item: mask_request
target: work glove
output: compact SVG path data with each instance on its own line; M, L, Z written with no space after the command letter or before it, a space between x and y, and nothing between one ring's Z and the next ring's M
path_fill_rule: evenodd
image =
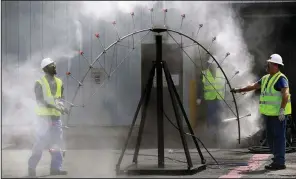
M196 102L197 105L200 105L201 103L201 99L197 99Z
M64 103L62 101L58 100L57 99L56 104L58 108L59 109L61 110L59 110L62 114L66 114L64 113L68 114L69 112L67 108L65 108Z
M240 89L238 88L233 88L229 91L233 93L238 93Z
M60 110L63 115L65 114L69 114L69 110L63 106L60 106Z
M279 114L279 119L280 121L284 121L285 120L285 116L284 112L285 114L285 109L283 108L281 108Z

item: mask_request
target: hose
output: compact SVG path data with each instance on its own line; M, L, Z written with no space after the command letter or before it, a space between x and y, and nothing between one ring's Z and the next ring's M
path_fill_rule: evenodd
M263 154L263 153L267 154L271 154L271 152L269 148L270 147L264 146L251 146L253 147L249 147L248 149L250 153L257 154ZM288 146L290 147L286 147L286 153L291 153L296 152L296 147L292 147Z
M183 133L186 135L190 135L188 136L194 137L199 141L207 152L215 162L218 166L220 169L220 165L217 161L208 150L200 139L194 135L192 135L188 133ZM165 117L176 129L180 131L180 130L169 118L163 110L163 113Z

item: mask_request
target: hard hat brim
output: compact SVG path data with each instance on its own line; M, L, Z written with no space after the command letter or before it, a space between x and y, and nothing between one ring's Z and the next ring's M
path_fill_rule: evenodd
M284 64L282 63L275 62L272 60L267 60L267 62L269 62L277 64L284 66Z

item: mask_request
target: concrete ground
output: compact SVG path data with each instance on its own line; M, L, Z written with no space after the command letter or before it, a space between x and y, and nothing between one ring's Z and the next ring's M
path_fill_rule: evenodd
M63 168L70 173L66 176L49 176L50 156L48 151L45 151L43 156L37 168L37 173L38 177L50 178L54 177L61 178L72 177L70 178L95 177L140 177L138 176L116 176L115 171L115 167L120 154L120 151L125 141L127 133L127 128L74 127L69 129L65 129L66 151ZM287 153L286 160L287 169L278 171L268 171L264 170L264 165L269 164L272 156L268 154L250 154L246 148L241 145L235 149L219 147L213 147L209 141L208 136L198 135L208 148L210 152L220 164L220 169L203 147L202 152L207 162L207 169L192 176L177 176L179 177L216 178L296 178L296 153ZM31 153L32 141L32 136L24 136L29 133L24 133L17 136L2 136L2 178L22 178L27 176L27 162ZM184 152L181 147L181 142L177 132L171 132L165 139L165 163L170 166L173 165L179 167L186 167ZM138 159L138 164L157 164L157 139L155 133L146 130ZM132 156L137 134L137 128L132 135L129 148L125 153L121 166L122 170L132 163ZM194 150L194 145L189 142L190 136L188 139L192 160L194 165L199 165L201 161L196 149ZM151 176L154 177L172 177L170 176ZM9 127L4 129L9 131ZM140 176L143 177L152 177L150 176Z
M271 155L267 154L250 154L247 149L210 149L209 151L220 164L220 168L216 165L214 161L204 149L202 151L207 161L207 169L192 176L177 176L180 177L217 178L296 178L296 153L291 153L287 154L287 169L278 171L268 171L264 170L264 165L270 162ZM115 171L115 166L117 162L120 151L118 150L68 150L64 162L64 168L70 173L66 176L54 176L60 178L73 177L124 177L140 177L138 176L125 176L127 175L116 176ZM22 178L27 176L27 161L30 154L30 150L2 150L2 178ZM184 166L185 156L183 150L172 150L170 151L166 149L165 156L169 158L165 159L166 164L173 164L180 167ZM37 171L37 177L52 178L53 176L49 176L50 154L45 150L43 157L38 166ZM138 160L139 164L148 164L150 163L157 164L157 150L153 149L146 150L140 150L140 154ZM122 169L131 164L133 151L127 150L121 166ZM200 164L200 159L196 150L191 150L192 161L196 165ZM164 176L140 176L143 177L166 177Z

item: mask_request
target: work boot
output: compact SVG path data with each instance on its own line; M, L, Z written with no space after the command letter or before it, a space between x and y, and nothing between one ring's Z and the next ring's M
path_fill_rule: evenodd
M285 167L287 166L274 163L270 163L272 164L265 166L265 169L270 170L282 170L287 168Z
M50 175L66 175L69 173L66 171L54 169L50 169Z
M28 176L31 177L36 177L36 170L31 168L28 168Z

